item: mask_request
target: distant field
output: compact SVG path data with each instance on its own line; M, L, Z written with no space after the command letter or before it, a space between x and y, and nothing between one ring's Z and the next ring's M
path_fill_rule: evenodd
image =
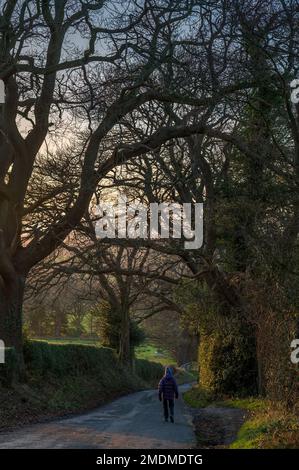
M168 351L160 349L153 345L148 343L146 343L136 348L136 357L139 359L145 359L151 361L160 363L164 365L175 364L176 362L173 358ZM75 344L99 346L102 344L97 340L88 339L72 338L34 338L34 339L47 342L51 344Z
M52 344L78 344L92 346L90 345L99 346L102 344L97 340L88 339L72 338L46 338L42 337L44 338L33 338L34 340L43 341Z
M177 363L176 362L169 352L156 347L155 345L145 343L137 348L136 349L136 357L140 359L144 359L155 362L158 362L164 365L173 364Z

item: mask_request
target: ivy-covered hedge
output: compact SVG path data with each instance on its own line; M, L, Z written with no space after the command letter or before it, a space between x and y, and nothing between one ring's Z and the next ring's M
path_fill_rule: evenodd
M204 333L200 335L199 358L200 372L199 377L201 386L206 390L216 394L237 394L238 396L255 394L257 390L257 376L255 354L255 347L252 336L249 331L240 330L229 333L222 332Z

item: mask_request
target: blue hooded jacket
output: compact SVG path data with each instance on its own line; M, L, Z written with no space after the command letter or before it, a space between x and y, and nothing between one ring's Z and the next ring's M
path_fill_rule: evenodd
M159 399L164 399L173 400L175 396L177 399L178 397L178 389L176 381L174 377L173 376L173 372L171 368L172 367L166 367L165 370L165 374L159 383L159 388L158 386L159 394Z

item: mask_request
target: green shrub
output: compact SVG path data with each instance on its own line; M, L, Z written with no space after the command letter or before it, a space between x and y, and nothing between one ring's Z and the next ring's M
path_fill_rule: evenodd
M97 305L95 306L93 310L96 315L97 321L96 325L97 333L101 339L102 343L106 346L114 349L119 353L120 337L122 318L123 314L121 310L118 310L113 307L106 301L102 301ZM145 339L145 334L141 327L136 322L131 319L130 322L130 346L133 352L135 347L139 346Z

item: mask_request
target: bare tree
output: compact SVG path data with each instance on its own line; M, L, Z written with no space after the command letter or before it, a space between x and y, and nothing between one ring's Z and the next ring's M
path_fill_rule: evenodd
M6 100L1 113L0 212L0 265L1 281L0 304L0 335L7 346L13 346L22 357L22 300L26 278L32 267L51 253L73 229L80 220L87 208L98 183L107 172L107 165L100 149L101 142L126 114L150 100L159 98L161 94L154 90L150 83L150 77L166 60L170 45L164 37L170 26L178 28L191 12L195 2L145 2L131 1L123 5L118 2L86 1L55 0L51 1L29 0L22 2L10 0L1 4L0 78L5 82ZM51 146L52 133L59 137L59 128L67 129L66 122L74 135L74 127L84 129L84 137L79 139L80 173L74 176L76 188L71 184L67 204L58 214L50 215L48 225L44 220L30 239L23 240L22 226L24 217L30 217L31 212L49 199L57 198L59 189L53 188L52 194L43 195L42 191L32 207L28 190L39 152L46 146ZM109 162L108 168L119 160L114 156Z

